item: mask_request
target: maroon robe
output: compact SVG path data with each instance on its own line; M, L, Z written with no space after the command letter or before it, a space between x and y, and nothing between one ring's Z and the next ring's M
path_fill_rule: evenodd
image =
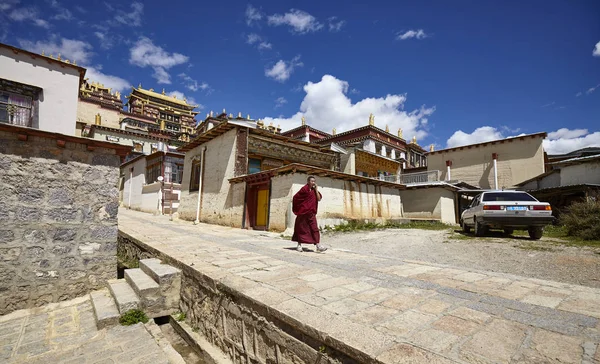
M309 184L306 184L294 195L293 200L292 209L293 213L297 215L294 228L294 233L291 240L303 244L319 244L320 240L320 234L316 218L318 207L318 200L314 190L311 189Z

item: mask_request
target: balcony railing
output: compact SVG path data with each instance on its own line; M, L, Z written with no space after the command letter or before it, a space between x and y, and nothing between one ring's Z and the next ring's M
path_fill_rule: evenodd
M425 183L436 182L440 181L440 170L433 170L431 171L421 172L415 173L403 174L399 176L399 183L404 184L420 184Z
M3 102L0 101L0 122L5 123L22 126L28 127L32 127L32 112L31 107L23 106L16 105Z

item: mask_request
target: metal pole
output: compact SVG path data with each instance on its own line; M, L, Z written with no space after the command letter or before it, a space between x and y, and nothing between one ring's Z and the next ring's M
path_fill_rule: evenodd
M495 189L498 190L498 182L497 165L497 154L495 153L493 153L492 158L493 156L494 174Z
M198 178L198 183L199 181L198 190L197 205L196 214L196 218L194 222L195 225L199 224L200 208L201 201L202 183L202 179L201 177L203 173L204 165L204 160L205 152L207 148L204 146L202 150L201 157L200 177L199 175Z

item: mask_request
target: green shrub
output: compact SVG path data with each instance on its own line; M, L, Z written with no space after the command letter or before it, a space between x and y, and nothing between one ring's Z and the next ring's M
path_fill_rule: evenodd
M585 202L578 202L574 203L561 215L560 222L566 230L567 235L579 238L583 240L600 240L600 201L587 201Z
M146 323L150 320L149 319L145 313L141 310L137 309L132 309L121 315L119 319L119 323L124 326L127 326L139 323L139 322Z
M186 314L181 312L180 312L176 314L176 320L180 322L183 321L185 321L186 317Z

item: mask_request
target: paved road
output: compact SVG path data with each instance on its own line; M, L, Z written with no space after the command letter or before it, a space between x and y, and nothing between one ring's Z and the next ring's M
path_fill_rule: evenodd
M400 356L408 360L407 352L415 354L414 362L429 362L431 352L440 362L485 363L591 363L600 361L600 290L571 284L433 263L331 248L324 254L296 252L293 243L280 239L277 234L254 232L202 224L197 226L181 221L170 222L167 217L157 216L122 210L119 214L120 229L178 260L199 270L204 266L216 267L230 275L246 278L264 292L257 298L278 297L267 302L273 308L331 336L338 338L385 362L394 363ZM360 337L355 336L356 327L362 328ZM329 332L334 325L337 331ZM253 297L252 291L244 292ZM407 345L414 345L410 351Z
M498 272L600 288L600 248L568 246L558 244L556 239L544 238L539 241L532 241L525 237L504 237L500 234L492 234L484 238L476 238L471 235L465 236L455 232L408 229L388 229L378 231L326 234L322 238L326 245L341 249L346 249L364 255L369 255L428 261L429 262Z
M142 324L127 326L118 326L109 329L97 330L90 301L88 296L35 309L21 310L0 317L0 363L9 363L45 364L52 363L69 364L92 363L100 364L119 363L136 363L169 364L167 357L155 340Z

